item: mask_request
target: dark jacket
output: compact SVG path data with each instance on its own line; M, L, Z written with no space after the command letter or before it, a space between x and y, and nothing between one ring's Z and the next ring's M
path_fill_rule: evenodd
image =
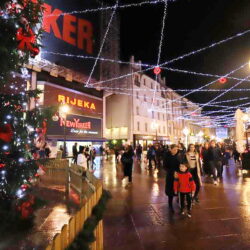
M173 187L174 181L174 173L178 171L179 170L179 166L181 161L178 153L176 155L172 155L171 152L165 152L163 156L163 165L166 171L166 182L165 191L166 195L170 196L174 196L174 191Z
M212 148L211 146L208 150L208 157L209 161L222 161L222 153L220 148L216 147Z

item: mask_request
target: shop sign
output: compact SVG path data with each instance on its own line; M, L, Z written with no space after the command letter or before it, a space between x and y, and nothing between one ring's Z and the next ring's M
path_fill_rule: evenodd
M74 106L81 107L89 109L96 110L95 103L76 98L71 98L71 97L59 94L58 95L57 101L60 103L69 104Z
M57 0L59 1L51 0L45 0L44 6L43 25L44 31L42 41L43 48L41 53L42 58L76 71L79 71L87 75L91 72L94 64L94 60L84 60L79 57L85 56L87 57L91 56L93 57L97 56L99 50L100 30L100 13L98 12L93 14L93 12L81 11L87 9L96 9L100 4L94 0L89 1L69 0ZM94 74L98 72L98 66L94 73ZM76 55L75 57L67 56L68 55Z
M87 137L98 138L102 137L101 128L102 128L101 123L101 119L75 115L70 114L66 116L66 120L60 117L58 121L54 121L48 126L47 135L60 136L63 138L64 134L64 128L65 130L65 134L71 138L79 139L83 137Z
M70 107L71 113L75 113L75 114L91 116L98 117L102 117L103 109L102 99L98 99L90 96L83 93L76 93L72 91L69 89L56 86L56 85L45 83L44 92L44 106L59 105L57 104L63 103L68 104Z

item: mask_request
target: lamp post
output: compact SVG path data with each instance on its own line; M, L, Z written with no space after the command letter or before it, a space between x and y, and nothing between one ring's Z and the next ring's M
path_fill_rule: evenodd
M152 122L151 126L154 131L155 129L156 137L156 142L158 142L158 133L157 135L158 130L158 126L159 126L157 122L153 121L155 122Z
M64 139L63 154L64 154L63 157L64 159L66 156L66 127L67 115L70 109L68 105L64 104L60 107L59 111L60 115L64 120Z
M189 132L190 132L188 128L185 127L183 130L183 134L185 135L185 139L186 149L188 146L188 136Z

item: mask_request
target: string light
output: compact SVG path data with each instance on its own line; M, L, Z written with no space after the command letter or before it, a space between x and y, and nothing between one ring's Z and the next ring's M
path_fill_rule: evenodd
M232 89L238 86L243 82L245 81L243 80L250 78L250 76L249 74L246 78L240 81L234 85L230 88L226 90L224 90L226 91L222 93L217 96L208 102L204 104L200 105L202 106L200 107L193 112L195 112L206 106L212 102L216 100L227 93Z
M97 64L97 62L100 56L107 36L113 19L118 6L119 0L117 0L115 6L114 4L114 9L113 11L107 27L105 34L100 47L97 58L96 59L91 71L85 86L87 87L88 86L91 79L94 71Z
M73 14L81 14L95 12L110 10L116 9L115 8L115 6L106 6L108 7L103 7L88 9L81 10L77 10L69 12L60 13L56 14L51 14L47 16L57 16ZM151 5L155 4L164 3L164 0L156 0L154 1L144 1L139 3L135 3L129 4L120 5L116 8L121 9L135 7L141 7L145 5ZM173 2L176 0L169 0L167 1Z
M164 33L165 25L167 14L168 0L165 0L164 7L164 12L162 20L162 25L160 37L160 41L159 45L157 61L157 65L154 69L154 72L156 69L160 69L160 67L158 66L160 63L162 47L164 37ZM155 81L155 86L153 94L152 104L151 105L153 109L155 98L157 87L157 83L158 85L157 81ZM156 74L156 78L155 80L157 80L157 76Z

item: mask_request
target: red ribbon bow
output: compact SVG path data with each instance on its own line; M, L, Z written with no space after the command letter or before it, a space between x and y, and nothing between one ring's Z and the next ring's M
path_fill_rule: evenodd
M38 55L40 51L39 48L34 47L34 45L36 42L36 38L33 31L30 27L27 27L27 30L23 29L24 28L19 28L17 31L16 38L18 42L19 40L18 49L24 51L29 50L32 54L32 56L34 56Z

